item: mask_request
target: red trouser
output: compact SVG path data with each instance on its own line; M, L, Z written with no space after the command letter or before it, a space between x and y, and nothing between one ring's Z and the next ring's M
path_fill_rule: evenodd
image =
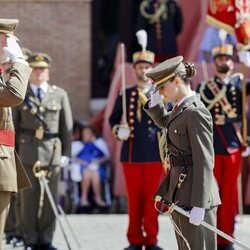
M237 213L238 203L237 184L237 180L240 173L241 163L242 161L241 150L229 155L215 155L215 163L214 174L217 180L219 188L220 195L222 203L218 208L217 215L217 224L218 228L227 234L233 237L234 227L235 221L235 217ZM224 245L230 242L219 236L218 237L218 245Z
M158 225L158 212L155 210L154 205L153 197L160 183L161 178L163 174L162 164L158 162L154 163L123 163L123 168L125 177L128 196L129 218L129 223L127 235L129 243L133 244L144 245L148 245L157 243Z

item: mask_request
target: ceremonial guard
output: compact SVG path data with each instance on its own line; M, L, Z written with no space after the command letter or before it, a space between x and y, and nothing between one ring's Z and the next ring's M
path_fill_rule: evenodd
M68 98L67 92L58 86L49 84L49 71L51 60L48 55L40 53L33 53L27 60L33 69L31 76L24 103L13 110L13 117L17 133L17 148L21 158L32 184L32 189L22 192L21 197L21 224L24 238L27 250L39 249L42 250L52 250L57 249L52 246L53 233L55 228L55 215L47 195L44 191L44 186L35 175L38 170L46 170L49 187L55 202L57 201L58 189L58 184L60 176L60 165L68 159L71 155L72 114Z
M154 204L152 197L158 186L163 172L158 149L158 134L160 131L153 123L153 122L143 109L143 105L145 104L153 90L152 83L146 78L145 74L147 70L151 69L154 59L154 53L146 50L145 40L143 38L143 50L133 54L133 67L137 78L137 82L133 87L127 88L123 93L122 90L117 98L111 115L109 120L114 136L123 142L120 158L123 168L125 178L128 197L129 223L127 234L128 240L130 244L125 250L142 250L143 246L148 250L162 250L157 244L158 224L158 213L154 208ZM124 117L128 124L121 124L122 117ZM123 102L125 97L126 103Z
M213 48L212 53L216 71L216 75L208 80L198 85L197 92L199 92L202 100L210 111L213 117L214 129L215 168L214 169L214 174L218 182L222 205L218 207L217 218L217 222L218 228L227 234L233 236L235 220L238 205L237 182L241 170L242 158L243 140L241 134L242 102L242 85L243 75L240 73L233 73L234 66L232 58L233 54L233 46L229 44L225 44L218 47ZM218 250L229 250L233 249L232 244L220 237L218 237ZM250 85L247 83L246 93L250 94Z
M155 53L155 62L161 62L165 60L178 54L178 49L176 37L179 35L182 30L183 22L182 11L177 1L173 0L143 0L140 5L139 12L137 20L137 25L136 29L139 30L144 29L148 34L148 49Z
M199 226L203 220L216 227L216 211L220 201L217 185L213 173L214 161L213 138L213 127L211 115L196 93L191 90L189 79L195 75L195 69L193 64L183 62L183 57L179 56L168 60L160 64L146 74L155 84L155 90L150 100L145 104L145 110L158 126L166 130L166 140L164 145L165 155L165 160L169 167L169 173L163 181L155 195L156 207L161 211L160 201L168 204L172 203L191 213L189 219L183 215L175 211L170 214L173 220L178 244L178 249L182 250L186 249L199 250L216 250L216 234L203 227ZM171 112L167 112L161 98L167 101L175 101L176 104Z
M30 183L21 163L14 149L15 143L15 134L11 111L11 107L17 106L24 100L28 81L31 71L27 62L25 62L22 52L13 34L19 22L17 19L0 19L0 61L7 57L11 60L11 68L9 74L9 79L5 80L2 74L2 70L0 73L0 127L0 249L2 249L2 241L4 228L9 209L11 196L13 192L16 192L25 187L30 187Z

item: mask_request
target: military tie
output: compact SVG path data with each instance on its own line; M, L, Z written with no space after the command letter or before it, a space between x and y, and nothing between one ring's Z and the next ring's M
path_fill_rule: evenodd
M43 97L43 90L39 87L38 86L37 92L37 96L40 102L42 101Z

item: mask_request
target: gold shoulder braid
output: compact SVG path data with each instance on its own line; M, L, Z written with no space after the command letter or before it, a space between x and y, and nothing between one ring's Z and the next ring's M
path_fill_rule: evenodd
M216 84L215 82L209 81L207 83L205 82L202 83L200 89L200 94L202 98L205 102L209 104L209 105L206 107L210 110L215 104L216 103L219 101L225 96L227 88L223 85L222 89L215 94L213 99L208 99L205 94L204 91L207 84L210 90L211 89L210 85L212 84Z
M151 14L149 14L146 10L146 9L151 1L152 0L143 0L140 5L140 12L143 17L149 20L149 23L152 24L160 20L161 17L164 20L168 19L167 18L167 9L166 0L160 0L159 3L159 7L155 13Z
M138 94L137 109L137 118L140 123L141 119L141 112L142 108L146 103L148 100L148 99L145 93L142 91L138 89Z
M168 150L167 139L167 129L163 129L162 131L162 135L160 136L158 133L159 149L160 157L163 164L163 167L166 174L170 168L169 154Z

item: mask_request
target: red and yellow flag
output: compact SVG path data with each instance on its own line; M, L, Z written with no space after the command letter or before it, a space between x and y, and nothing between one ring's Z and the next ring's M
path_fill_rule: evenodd
M210 0L209 2L207 16L207 20L208 24L212 25L225 30L230 33L235 33L237 38L239 47L245 46L250 44L250 0Z

